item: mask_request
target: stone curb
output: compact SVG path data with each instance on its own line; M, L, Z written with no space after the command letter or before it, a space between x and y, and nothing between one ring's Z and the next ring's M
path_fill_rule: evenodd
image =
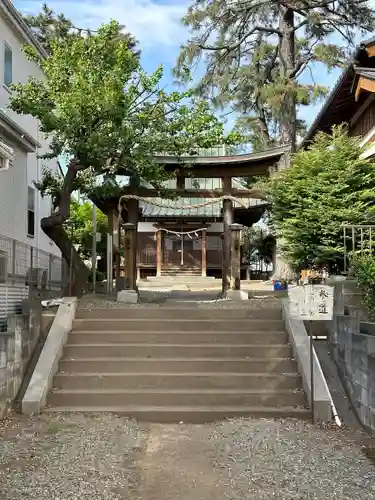
M68 297L63 299L63 303L59 306L42 351L33 373L21 404L22 413L29 414L41 413L45 407L48 393L52 386L53 378L57 371L58 367L58 363L62 355L64 344L66 343L68 334L71 330L73 321L75 317L77 298L73 297Z
M302 378L303 388L307 397L311 408L311 385L310 362L310 341L305 328L303 321L294 318L289 315L288 304L288 299L282 299L282 313L289 339L293 349L294 355L298 365L298 370ZM315 421L328 422L332 420L332 408L331 404L332 400L327 384L316 353L314 348L314 385Z

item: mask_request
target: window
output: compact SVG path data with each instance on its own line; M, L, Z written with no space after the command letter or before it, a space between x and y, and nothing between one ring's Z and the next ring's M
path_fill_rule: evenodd
M27 226L27 235L33 237L35 236L35 189L29 186L28 189L28 205Z
M0 171L2 170L6 170L11 166L12 166L13 155L13 151L11 147L7 144L5 142L1 136L0 137Z
M6 44L5 43L4 50L4 83L7 87L8 86L12 83L12 51L10 47Z

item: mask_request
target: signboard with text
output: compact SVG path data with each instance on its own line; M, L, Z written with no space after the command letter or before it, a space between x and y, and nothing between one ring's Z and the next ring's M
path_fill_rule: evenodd
M326 285L307 284L302 286L292 287L288 289L289 308L290 316L303 320L331 320L333 316L333 307L334 287Z

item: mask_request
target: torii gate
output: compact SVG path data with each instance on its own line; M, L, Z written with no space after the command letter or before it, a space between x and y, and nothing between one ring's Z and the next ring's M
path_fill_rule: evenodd
M176 189L166 190L166 196L189 197L211 199L215 201L221 200L223 208L223 221L222 292L224 296L231 290L240 290L240 234L241 226L235 222L246 223L246 216L250 217L249 209L244 209L241 217L234 219L233 202L253 198L262 199L262 193L253 189L240 189L232 187L232 178L243 178L262 175L268 175L272 169L283 168L289 164L290 149L285 147L278 147L267 151L233 156L181 157L158 156L157 161L163 164L166 170L176 172L177 185ZM161 196L155 190L131 184L122 190L120 199L92 200L108 216L110 233L115 235L114 248L119 248L120 231L118 225L122 224L125 231L126 264L124 269L125 277L124 281L126 290L136 290L137 271L136 267L137 245L137 230L140 217L139 205L140 201L152 202L152 198ZM220 178L222 188L213 190L185 189L185 178ZM116 282L120 274L120 257L117 252L116 261ZM157 260L159 260L161 249L160 238L157 238ZM127 176L127 171L122 174Z

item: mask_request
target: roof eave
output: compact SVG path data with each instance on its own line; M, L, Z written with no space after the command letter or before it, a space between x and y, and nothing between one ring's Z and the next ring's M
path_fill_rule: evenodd
M335 85L321 109L313 122L310 127L302 141L299 145L298 149L303 149L312 139L316 133L319 123L328 109L339 92L343 84L355 67L352 61L346 68L344 72L340 76Z
M37 141L21 127L4 112L0 109L0 124L10 136L26 149L27 152L35 152L39 148L41 148L41 144Z
M360 61L362 55L367 49L375 44L375 37L371 38L361 42L356 49L349 63L342 74L340 76L335 85L309 129L299 146L298 149L303 149L312 139L316 133L320 122L325 114L328 110L341 88L350 74L355 68L356 63Z
M30 44L34 46L42 58L46 58L48 55L43 47L36 38L34 34L23 19L22 17L11 1L7 0L0 0L0 10L20 36L26 44Z
M175 164L192 163L200 165L213 164L250 163L272 158L279 158L290 151L290 147L282 146L281 147L275 148L260 152L231 156L206 156L202 157L196 156L185 156L181 157L165 156L156 156L157 163L170 164Z

